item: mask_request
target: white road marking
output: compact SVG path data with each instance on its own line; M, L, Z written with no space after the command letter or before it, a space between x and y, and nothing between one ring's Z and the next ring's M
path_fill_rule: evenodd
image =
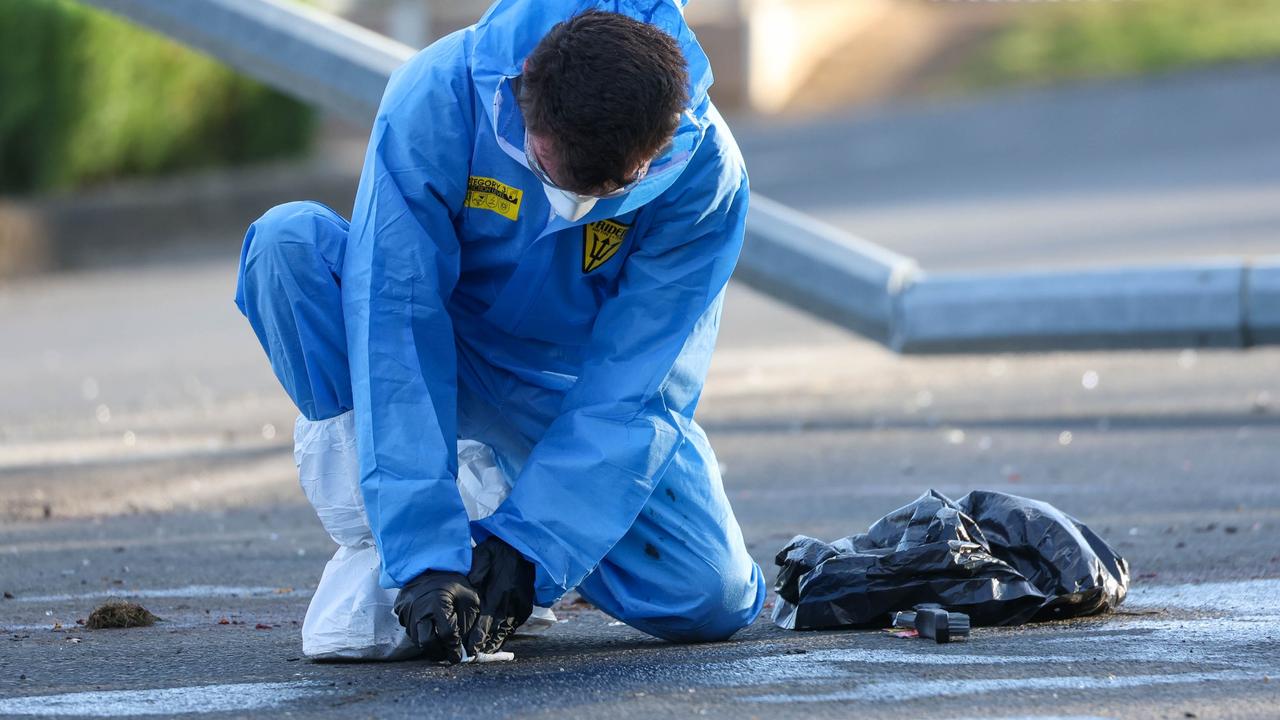
M274 597L308 597L314 592L310 589L295 590L290 588L221 586L207 585L193 585L178 588L109 590L79 594L60 594L36 596L19 596L13 599L20 602L39 603L61 602L91 599L122 598L181 598Z
M969 643L939 646L904 640L903 649L840 648L768 655L703 665L704 670L718 677L718 684L728 686L784 685L807 687L815 692L766 694L743 699L759 702L895 701L915 698L1011 691L1124 688L1216 681L1251 681L1280 675L1276 660L1249 651L1249 647L1273 635L1280 615L1280 579L1161 586L1144 584L1133 588L1122 611L1151 610L1151 614L1120 614L1084 619L1081 625L1029 625L1020 631L1018 647L1026 653L985 654L984 634L994 631L978 628ZM869 665L1025 667L1046 666L1065 674L1043 677L960 680L862 682ZM1081 674L1091 669L1090 659L1101 656L1119 662L1183 665L1195 672L1097 677Z
M1099 715L1020 715L1015 717L956 717L956 720L1112 720L1111 717L1103 717Z
M1098 677L1087 676L903 681L871 682L850 689L816 694L771 694L745 697L746 701L765 703L803 703L848 701L897 702L914 699L978 694L994 692L1017 692L1064 690L1099 690L1217 682L1261 682L1264 676L1260 673L1233 671L1222 672Z
M53 631L55 623L63 622L55 617L51 617L49 622L34 624L0 624L0 633L14 634L25 632L44 632ZM163 630L168 631L183 629L206 628L214 621L205 616L206 620L202 622L177 622L163 618L159 618L163 626ZM83 632L87 629L80 625L70 625L63 623L61 631L69 633Z
M318 684L309 681L229 684L144 690L98 691L0 699L0 715L113 717L143 715L171 715L185 713L203 713L258 710L276 707L285 702L320 692Z
M825 678L846 678L851 674L839 667L840 663L925 665L1005 665L1054 663L1063 660L1059 656L1029 655L989 655L965 653L959 644L946 647L938 647L936 652L852 648L813 650L800 654L768 655L707 664L704 668L727 678L729 685L757 685L801 681Z

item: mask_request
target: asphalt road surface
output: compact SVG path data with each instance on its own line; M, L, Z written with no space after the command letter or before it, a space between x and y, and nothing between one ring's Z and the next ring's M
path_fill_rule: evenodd
M514 640L515 663L451 668L424 663L321 665L300 658L299 624L324 563L334 549L298 491L289 445L294 414L231 301L234 261L230 255L209 261L66 274L0 286L0 592L0 716L244 715L257 712L305 717L612 716L616 717L1179 718L1276 717L1280 679L1280 350L900 358L735 286L727 303L722 338L699 415L723 464L726 485L752 552L772 578L772 555L798 532L831 540L854 532L932 487L955 497L979 487L1045 499L1089 524L1129 558L1134 576L1131 597L1118 615L1012 629L977 629L968 643L943 646L871 632L787 632L762 619L728 643L688 646L657 642L579 604L557 609L561 622L539 636ZM1275 138L1241 131L1219 141L1239 149L1223 170L1256 180L1236 198L1266 223L1277 205L1247 200L1273 187ZM164 620L150 629L87 631L75 623L111 595L135 597ZM1170 143L1190 167L1220 156L1191 144ZM919 256L945 264L946 244L922 236ZM1052 207L1053 188L1043 185L1033 201ZM1043 261L1071 263L1045 243ZM956 203L985 202L958 190ZM1255 95L1262 112L1277 95ZM1106 248L1105 232L1088 241Z

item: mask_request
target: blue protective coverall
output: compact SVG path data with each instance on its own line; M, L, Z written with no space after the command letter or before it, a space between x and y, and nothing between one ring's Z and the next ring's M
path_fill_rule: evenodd
M741 250L748 195L747 177L737 146L707 94L712 78L708 60L683 18L683 0L498 0L477 24L440 39L394 73L377 114L350 223L317 203L291 203L270 210L248 230L236 299L266 350L274 370L304 416L317 421L354 409L362 492L383 565L382 586L398 587L426 570L468 572L472 541L496 534L536 564L536 601L547 606L572 587L614 617L656 636L677 640L721 639L756 619L766 594L761 571L748 554L722 487L717 461L694 415L717 333L724 288ZM511 87L526 57L553 25L591 7L620 12L658 26L676 39L689 63L691 101L671 146L630 194L602 200L577 223L556 216L524 158L524 125ZM492 516L470 523L456 488L456 439L461 436L489 444L515 485L511 495Z

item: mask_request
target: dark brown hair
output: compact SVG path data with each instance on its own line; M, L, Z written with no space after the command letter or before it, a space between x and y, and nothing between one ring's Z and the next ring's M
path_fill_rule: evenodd
M528 130L549 140L563 176L555 178L568 189L587 192L625 184L636 167L662 148L671 138L679 123L679 114L688 102L686 62L675 40L657 27L617 13L589 10L553 27L530 55L522 75L519 102Z

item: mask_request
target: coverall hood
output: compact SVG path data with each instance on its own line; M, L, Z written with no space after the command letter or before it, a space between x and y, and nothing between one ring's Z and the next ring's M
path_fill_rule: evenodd
M516 161L525 164L523 141L525 128L510 81L521 74L525 60L556 23L591 9L620 13L655 26L675 38L686 60L689 79L688 93L689 102L669 151L653 161L645 178L631 191L618 199L599 203L587 218L608 217L629 212L649 203L674 183L704 138L708 122L709 99L708 90L713 80L709 60L683 17L684 0L666 0L662 2L626 0L498 0L475 26L471 65L476 94L485 110L499 147Z

